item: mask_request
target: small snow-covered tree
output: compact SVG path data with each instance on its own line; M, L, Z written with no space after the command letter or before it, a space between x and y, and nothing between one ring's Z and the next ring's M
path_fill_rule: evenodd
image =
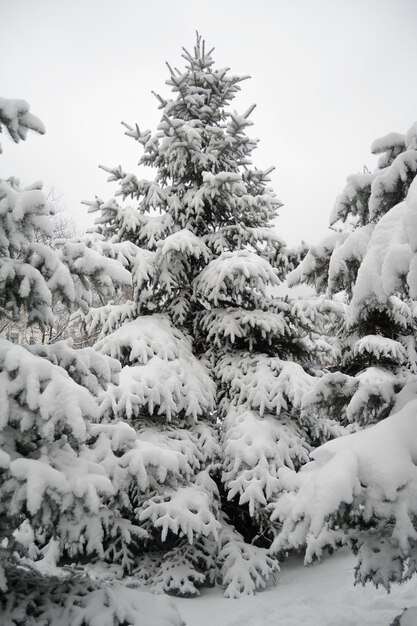
M278 503L273 516L283 523L282 529L272 548L278 550L307 545L306 561L321 555L325 547L335 545L343 534L349 538L352 548L359 556L355 578L362 583L369 581L389 589L391 583L404 581L416 572L416 540L417 534L416 491L417 487L415 442L416 438L417 379L409 374L404 381L393 368L400 390L393 398L387 397L391 410L389 416L363 431L326 443L312 453L313 460L300 474L283 469L279 477L282 487L288 491ZM368 344L370 354L386 358L391 367L401 361L413 372L413 350L407 352L407 347L414 342L414 335L390 337L389 332L398 331L393 317L391 330L387 321L398 302L412 310L417 294L416 270L417 264L417 180L415 176L417 159L417 137L415 124L405 136L392 134L374 144L374 152L385 152L379 163L381 170L374 178L366 202L371 218L375 218L369 240L363 251L352 287L352 307L354 316L362 312L366 321L368 308L374 306L377 325L381 318L386 320L383 333L362 340L365 349ZM375 386L375 394L384 395L387 383L381 375L381 384ZM345 382L341 376L339 385L342 390ZM413 317L406 310L405 319Z
M119 185L116 197L107 202L97 199L89 204L91 212L97 211L96 229L104 244L132 246L133 299L129 302L91 310L84 320L90 330L102 328L97 350L122 360L121 384L105 394L101 410L111 429L118 427L109 421L128 416L137 433L138 446L144 440L159 446L159 472L149 470L153 479L133 486L136 512L154 538L152 557L146 559L150 579L163 586L162 567L167 576L165 588L191 591L193 581L212 579L215 550L219 564L217 575L230 596L250 592L261 586L278 565L266 553L270 522L265 508L278 494L277 471L282 464L297 468L309 458L312 423L299 421L302 396L312 387L313 376L302 368L307 356L304 325L310 312L287 299L272 299L266 289L279 284L293 260L275 230L273 221L280 203L269 186L269 171L255 169L250 159L257 142L247 135L252 106L242 116L230 109L244 79L214 65L212 54L198 35L193 52L184 51L185 70L168 67L171 97L156 96L163 114L156 133L126 124L126 134L142 145L144 152L138 164L153 168L155 175L151 181L119 168L104 168ZM182 448L188 465L176 467L170 459ZM171 551L158 558L156 537L162 529L161 541ZM188 572L188 582L174 578L176 558L179 572Z
M92 424L99 416L97 396L110 382L115 383L121 366L116 360L98 353L91 348L77 351L67 341L49 345L18 345L0 338L0 622L16 626L43 624L95 624L99 618L110 624L115 620L132 625L156 623L168 626L178 625L182 622L174 608L164 605L160 611L148 596L114 583L95 582L84 575L75 577L70 567L66 573L56 566L64 556L74 562L79 556L92 555L104 558L109 538L124 545L131 543L132 537L146 535L145 531L125 518L117 499L111 475L107 472L91 439L97 437ZM42 327L54 323L52 305L56 297L68 305L88 308L91 298L90 284L104 294L110 293L113 283L130 284L130 275L119 262L105 257L79 241L63 241L56 249L40 243L37 234L48 235L51 231L50 214L51 208L39 184L24 189L16 179L0 180L0 308L2 316L15 320L25 311L30 324L38 324ZM0 102L0 123L5 125L14 139L24 138L27 127L44 132L41 123L31 114L26 103L2 98Z

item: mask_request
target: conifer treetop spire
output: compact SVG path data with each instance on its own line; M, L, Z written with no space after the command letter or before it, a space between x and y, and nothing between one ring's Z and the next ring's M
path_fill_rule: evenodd
M100 211L101 215L96 221L98 231L104 238L119 242L127 240L154 253L155 271L134 290L139 297L138 308L139 313L167 312L173 321L189 331L196 312L202 308L194 290L195 280L205 266L223 254L249 250L271 264L280 280L288 269L284 243L274 230L274 220L281 204L269 185L272 168L261 170L252 166L251 155L258 142L247 135L254 104L240 115L229 107L240 89L240 82L246 78L233 75L228 68L217 68L201 36L197 34L196 44L191 52L184 50L185 68L180 70L168 64L170 76L167 82L171 89L171 98L158 96L163 115L155 133L124 122L127 135L140 143L144 150L138 165L151 168L153 176L147 179L125 171L121 166L110 168L101 166L120 187L115 195L132 201L132 206L125 206L112 199L109 203L98 200L89 204L91 211ZM168 256L163 241L171 240L174 234L178 245L170 248ZM193 237L193 250L205 251L191 259L187 251ZM196 248L195 237L201 241ZM156 289L149 289L151 281Z

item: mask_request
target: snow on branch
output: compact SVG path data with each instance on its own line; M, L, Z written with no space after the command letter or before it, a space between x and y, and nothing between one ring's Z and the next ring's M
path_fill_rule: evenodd
M217 306L220 301L229 300L232 294L237 298L249 290L264 294L266 285L280 284L277 273L267 261L257 255L246 250L239 250L235 252L225 252L207 265L197 278L194 285L195 292Z
M232 409L225 420L224 457L224 470L222 479L228 492L228 500L238 496L240 505L248 505L251 517L259 507L266 506L277 494L279 489L278 474L279 467L287 466L291 468L298 467L307 462L310 448L305 442L305 436L300 428L290 420L286 418L277 419L271 415L266 415L262 418L255 412Z
M214 384L210 378L206 369L192 354L190 343L184 334L172 327L168 319L162 315L142 316L131 322L126 323L113 333L99 341L95 346L101 353L117 358L124 364L118 385L110 387L102 400L102 413L122 416L137 417L144 413L150 415L162 415L169 421L175 416L182 414L193 420L211 411L214 405Z
M70 430L75 438L82 441L86 434L85 417L98 417L98 408L88 391L75 383L64 370L45 359L41 359L24 348L1 339L0 344L0 374L2 381L0 388L1 399L0 406L0 424L3 429L9 423L22 431L36 428L45 439L51 439L58 430ZM27 404L29 411L19 411L19 406Z
M168 531L178 535L187 537L189 544L193 543L194 537L201 534L206 537L210 535L217 539L220 524L213 513L212 506L212 494L198 484L199 476L197 475L195 483L173 490L167 489L164 495L156 496L145 503L139 516L141 521L151 519L155 528L161 530L161 540L166 541Z
M405 288L413 299L417 298L417 283L416 279L417 271L417 179L413 180L405 200L389 210L377 223L373 232L362 263L359 269L352 302L354 308L362 308L367 301L374 299L380 303L386 303L389 297L396 294Z
M218 558L220 569L219 577L225 590L224 595L229 598L237 598L247 595L253 595L256 590L265 588L270 577L280 569L277 561L268 554L266 549L246 543L240 533L227 522L226 517L222 516L222 526L219 537L220 548Z
M300 365L294 362L281 360L277 357L270 357L264 354L241 352L236 352L232 354L227 354L219 360L217 365L218 377L222 383L227 386L230 403L235 406L241 406L258 412L261 416L265 413L270 413L278 416L282 413L294 414L301 407L302 399L306 393L310 391L315 380L313 376L309 375Z
M212 309L202 312L198 323L206 334L208 341L212 341L217 348L222 348L226 342L234 344L242 341L248 344L249 349L252 349L252 344L256 344L256 337L260 336L265 343L271 345L276 339L290 334L290 330L288 322L282 314L270 311L237 309L229 307L220 309Z
M0 133L5 129L16 144L21 140L25 140L27 135L28 129L40 134L45 134L45 128L40 119L30 112L30 107L27 101L20 99L11 99L0 97ZM0 143L0 153L2 153L2 147Z
M417 400L413 400L384 420L366 430L328 442L311 453L313 461L297 474L286 467L279 471L279 479L282 487L287 490L277 503L272 519L281 520L283 526L272 547L273 552L307 544L306 561L310 562L315 556L319 558L327 540L327 521L346 506L363 525L364 531L357 535L359 558L356 576L360 582L371 580L376 584L382 584L388 589L392 581L400 582L409 576L417 569L413 557L417 543L415 524L417 517L417 449L415 443L415 434L417 427Z

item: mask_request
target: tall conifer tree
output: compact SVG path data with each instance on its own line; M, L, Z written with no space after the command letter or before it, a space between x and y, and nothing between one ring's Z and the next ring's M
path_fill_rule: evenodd
M96 223L97 233L106 241L137 245L132 264L134 291L131 301L91 311L85 320L91 329L102 327L98 350L122 358L122 383L102 400L106 419L123 418L127 410L140 437L157 437L170 450L186 441L191 466L173 476L155 483L154 492L139 489L137 512L154 538L147 551L157 547L156 535L162 527L162 542L173 549L152 575L165 589L195 590L187 581L175 581L175 561L189 568L188 579L197 582L218 576L229 595L236 596L261 586L277 566L266 554L270 530L265 508L278 495L277 472L281 464L297 468L307 460L312 423L300 423L299 410L303 394L311 388L313 377L301 367L306 355L303 326L307 315L286 299L272 299L266 288L280 284L288 268L287 249L275 230L273 222L280 204L269 185L269 172L254 168L250 159L257 142L246 135L253 106L242 115L229 110L244 78L215 67L212 55L199 35L193 52L184 51L185 70L168 67L172 98L157 97L163 116L155 134L125 123L126 134L144 146L139 165L151 167L155 174L151 181L126 172L121 168L104 168L119 185L117 196L134 201L133 205L120 204L117 200L89 202L91 211L100 211ZM170 396L170 406L163 400L172 387L182 392ZM186 536L187 542L175 540L175 535Z

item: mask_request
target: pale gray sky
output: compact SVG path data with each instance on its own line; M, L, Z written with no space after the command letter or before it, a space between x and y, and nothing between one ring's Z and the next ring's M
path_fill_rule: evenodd
M128 171L135 171L139 146L122 134L121 119L154 130L161 116L151 89L167 95L165 60L179 67L181 46L192 48L197 28L215 51L216 63L239 74L251 74L235 107L242 111L255 101L252 135L261 139L253 163L260 168L276 165L271 182L283 205L278 223L279 232L291 244L317 241L325 232L330 210L348 175L375 163L368 150L373 139L390 131L405 132L417 118L416 42L417 2L413 0L195 0L0 0L0 96L28 99L32 109L44 122L48 133L43 137L31 136L25 144L15 146L3 138L4 155L0 159L0 176L18 175L26 183L40 179L59 190L80 226L88 222L80 201L98 196L108 199L115 190L97 164L122 165Z

